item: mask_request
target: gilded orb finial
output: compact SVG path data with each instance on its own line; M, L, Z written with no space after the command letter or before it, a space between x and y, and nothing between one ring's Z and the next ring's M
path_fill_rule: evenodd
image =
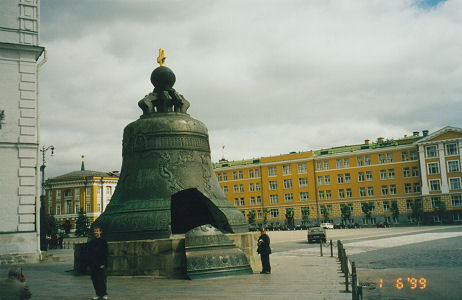
M159 56L157 58L157 64L158 62L160 66L164 66L165 64L165 60L167 57L165 53L165 50L161 48L159 48Z

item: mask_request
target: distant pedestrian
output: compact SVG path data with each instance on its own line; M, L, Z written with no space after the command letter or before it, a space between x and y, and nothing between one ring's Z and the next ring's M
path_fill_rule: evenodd
M91 273L91 277L96 294L93 298L94 300L103 299L108 299L107 292L107 284L106 273L108 253L108 245L106 241L101 237L102 231L100 227L95 227L93 232L95 238L89 242L88 247L88 252L89 266Z
M31 299L31 293L28 288L25 282L25 277L22 273L22 268L14 266L9 269L8 274L8 278L0 282L0 300L6 300Z
M261 255L262 270L259 274L271 274L271 269L269 256L271 253L270 243L270 239L266 232L265 228L261 228L260 231L261 234L258 240L258 245L257 252Z

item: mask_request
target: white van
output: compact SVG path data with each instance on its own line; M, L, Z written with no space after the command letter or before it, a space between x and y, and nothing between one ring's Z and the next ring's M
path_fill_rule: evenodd
M320 227L322 228L329 229L334 229L334 225L331 223L321 223Z

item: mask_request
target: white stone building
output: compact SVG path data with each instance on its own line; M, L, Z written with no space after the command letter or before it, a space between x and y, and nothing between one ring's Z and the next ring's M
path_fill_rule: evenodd
M40 258L39 235L39 165L38 156L39 150L38 71L45 60L38 61L45 49L39 46L39 23L40 7L39 0L1 0L0 5L0 264L5 264L27 262L37 262Z

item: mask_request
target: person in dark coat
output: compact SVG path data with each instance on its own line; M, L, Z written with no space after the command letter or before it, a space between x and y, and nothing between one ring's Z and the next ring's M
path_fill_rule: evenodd
M13 266L9 269L8 273L8 277L6 280L0 281L0 299L10 300L27 299L31 299L31 293L28 288L25 282L25 277L22 273L22 268Z
M271 253L270 243L270 239L268 235L266 233L265 228L261 228L260 233L261 231L261 234L258 240L258 245L257 252L261 255L262 270L259 274L271 274L271 268L270 263L269 256Z
M95 238L88 243L88 258L89 266L91 273L91 277L96 294L96 297L93 297L94 300L101 299L108 299L107 292L107 286L106 271L108 255L108 245L106 241L101 237L102 231L100 227L95 227L93 232Z

